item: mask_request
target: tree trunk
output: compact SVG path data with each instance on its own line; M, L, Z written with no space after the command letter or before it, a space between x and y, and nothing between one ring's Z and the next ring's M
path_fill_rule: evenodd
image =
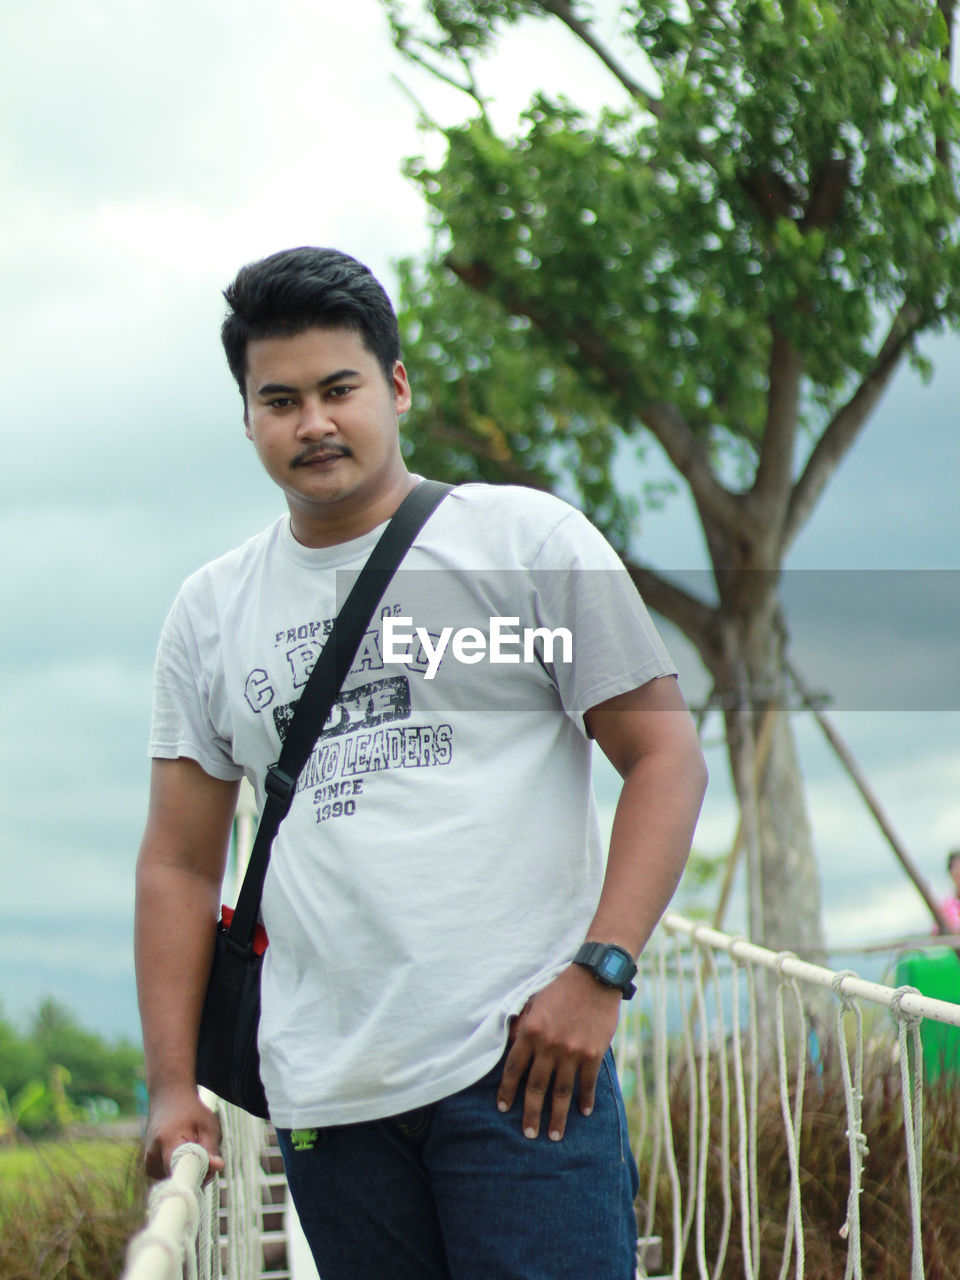
M755 847L753 859L750 851L751 823L746 823L748 875L760 881L748 884L750 927L754 941L775 950L791 950L815 962L823 961L825 946L822 924L820 878L806 802L805 789L789 714L789 685L785 664L786 633L781 620L774 581L770 580L764 592L766 600L751 599L748 611L726 621L722 661L709 661L724 705L729 760L742 815L752 816ZM753 747L766 709L771 700L778 708L768 761L759 786L754 791Z
M822 962L825 947L821 921L821 900L819 874L805 799L804 788L789 717L781 708L774 729L768 764L756 798L758 860L753 866L748 845L746 862L748 876L759 875L759 886L748 885L748 896L759 900L759 920L750 919L751 940L775 950L791 950L816 963ZM728 753L733 777L738 780L749 776L753 768L751 744L741 740L735 707L726 711ZM741 814L746 814L753 801L741 783L737 788ZM755 706L752 718L754 734L758 731L760 707Z
M729 761L744 825L748 905L748 932L752 940L774 951L790 951L817 964L827 962L821 915L820 878L788 705L788 684L784 658L785 639L773 588L763 624L728 624L725 662L713 665L724 707ZM763 1036L762 1055L771 1061L775 1049L771 1015L777 979L770 973L757 986ZM805 1011L821 1038L830 1037L830 1003L818 989L806 988L801 995ZM766 767L757 786L753 746L771 701L777 709ZM786 1043L793 1045L799 1029L792 1012L787 1013L785 1024Z
M791 950L816 963L823 962L824 938L822 929L820 879L806 803L804 786L788 712L777 716L768 767L758 802L763 944L779 950Z

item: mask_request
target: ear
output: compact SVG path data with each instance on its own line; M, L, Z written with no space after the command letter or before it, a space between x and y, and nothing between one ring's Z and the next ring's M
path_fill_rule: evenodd
M246 437L252 441L253 437L250 422L249 411L245 400L244 405L243 420Z
M410 409L412 401L412 393L407 373L402 362L397 361L394 367L392 381L395 398L395 407L398 415L404 414Z

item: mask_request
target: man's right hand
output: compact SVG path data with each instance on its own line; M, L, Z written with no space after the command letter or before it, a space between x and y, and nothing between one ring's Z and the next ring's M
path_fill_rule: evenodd
M210 1159L209 1177L224 1170L224 1161L220 1153L221 1129L219 1118L201 1100L195 1089L180 1088L164 1092L151 1099L149 1118L144 1142L146 1170L148 1177L161 1180L169 1175L172 1152L179 1146L188 1142L197 1143L208 1152Z

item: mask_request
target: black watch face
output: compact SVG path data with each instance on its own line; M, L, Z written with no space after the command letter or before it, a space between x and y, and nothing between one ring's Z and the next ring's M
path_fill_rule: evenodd
M608 951L598 962L596 971L600 979L614 985L620 985L626 981L633 966L631 961L625 956L613 951Z

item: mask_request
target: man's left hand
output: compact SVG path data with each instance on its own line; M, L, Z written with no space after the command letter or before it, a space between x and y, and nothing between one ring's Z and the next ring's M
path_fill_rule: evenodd
M594 1106L596 1084L604 1054L613 1040L623 997L618 989L605 987L588 970L572 964L553 981L533 996L515 1021L511 1030L512 1044L504 1066L497 1097L499 1110L508 1111L513 1104L522 1075L530 1067L524 1096L522 1126L526 1137L538 1137L545 1098L551 1089L552 1104L547 1133L552 1140L559 1141L563 1136L575 1085L579 1074L579 1105L582 1113L589 1116Z

